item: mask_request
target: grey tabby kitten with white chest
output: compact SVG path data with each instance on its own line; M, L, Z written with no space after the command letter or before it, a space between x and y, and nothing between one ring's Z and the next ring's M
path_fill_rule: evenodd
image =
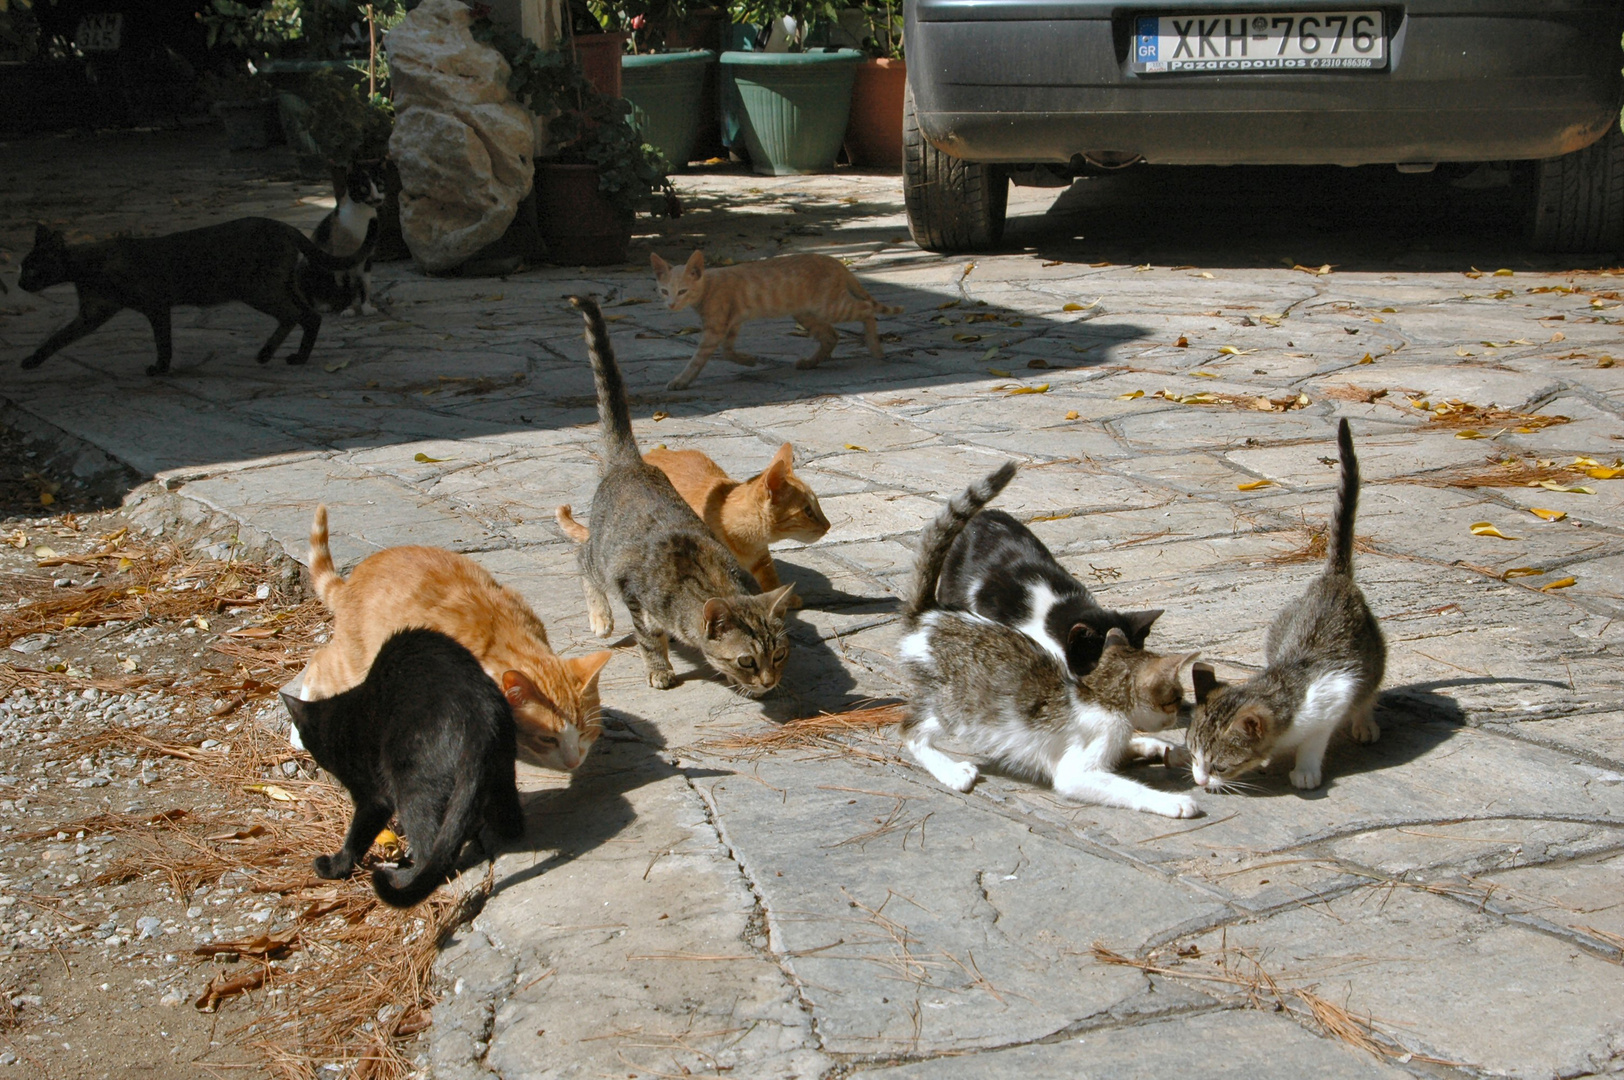
M758 585L683 499L663 471L644 462L633 434L624 386L601 311L591 298L569 297L585 318L587 343L596 386L603 439L602 474L592 502L590 536L577 550L592 629L602 638L613 632L612 594L628 607L651 687L668 690L677 681L668 656L669 636L691 645L739 691L758 698L778 685L790 649L783 618L794 593L791 584L760 594Z
M1360 480L1348 422L1343 418L1338 428L1341 480L1333 513L1334 524L1325 570L1299 599L1287 606L1272 622L1265 643L1266 670L1243 684L1218 684L1209 668L1199 664L1194 673L1198 706L1189 734L1195 782L1213 790L1287 752L1296 754L1289 781L1297 788L1312 789L1321 784L1323 756L1331 736L1346 722L1355 740L1368 744L1379 738L1380 729L1372 714L1385 666L1386 648L1380 627L1353 579L1354 524Z
M1176 818L1196 817L1201 812L1192 798L1150 788L1112 771L1132 756L1172 764L1179 757L1175 746L1134 730L1136 717L1161 728L1172 722L1182 695L1178 680L1179 667L1196 655L1165 657L1134 648L1119 627L1109 629L1095 669L1084 679L1072 674L1066 662L1022 632L975 613L938 607L937 585L949 547L971 518L1009 482L1016 470L1012 461L959 496L921 533L918 567L906 604L906 635L898 645L910 687L910 713L903 726L908 751L944 785L967 792L979 776L977 766L948 756L933 745L938 735L951 735L1010 772L1051 783L1057 795L1074 801L1134 809Z

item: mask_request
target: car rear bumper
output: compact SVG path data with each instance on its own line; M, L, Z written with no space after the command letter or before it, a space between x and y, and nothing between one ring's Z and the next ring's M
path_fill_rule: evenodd
M1390 56L1388 70L1247 74L1135 74L1130 65L1133 17L1150 13L1325 10L1324 0L1272 3L1142 0L1132 5L1089 0L911 0L907 15L908 63L918 121L926 139L946 153L977 162L1068 162L1077 154L1123 154L1162 164L1361 164L1549 158L1584 148L1619 122L1624 4L1583 0L1548 0L1537 5L1506 0L1414 0L1406 5L1336 2L1332 10L1383 7L1387 14Z

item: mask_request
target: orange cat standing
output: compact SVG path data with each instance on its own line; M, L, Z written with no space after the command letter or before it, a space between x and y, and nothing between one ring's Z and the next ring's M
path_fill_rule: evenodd
M644 460L664 472L679 494L702 519L714 535L726 545L765 593L781 585L768 546L784 538L810 544L823 536L831 527L810 487L792 472L792 444L784 443L765 471L746 481L734 481L713 461L700 451L657 448L644 454ZM569 505L559 507L556 516L561 529L575 542L584 542L591 533L574 519ZM800 599L794 598L790 606L800 606Z
M685 369L668 383L668 390L688 387L720 345L723 359L750 367L757 360L733 349L740 329L747 320L778 316L792 316L820 343L817 352L796 362L796 368L813 368L831 355L839 337L833 323L862 320L868 352L876 359L883 358L875 314L899 314L903 309L876 302L844 263L823 254L786 255L707 270L702 251L695 251L681 270L675 269L656 254L650 254L658 288L672 311L691 306L700 314L705 335Z
M385 549L360 562L345 580L335 569L329 547L326 508L317 507L310 533L310 568L316 591L333 616L332 640L315 654L301 676L298 696L307 700L331 696L362 683L382 644L398 630L421 627L441 631L467 648L502 689L514 711L521 760L565 772L578 767L600 734L598 676L614 653L602 651L580 658L561 659L550 648L543 623L517 594L499 584L489 572L467 557L435 547L405 546Z

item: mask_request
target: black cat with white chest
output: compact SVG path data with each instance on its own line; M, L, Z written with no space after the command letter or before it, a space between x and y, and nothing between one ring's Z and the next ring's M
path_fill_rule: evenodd
M375 868L372 877L378 896L393 907L409 907L428 897L450 874L465 841L477 838L482 823L506 840L522 835L525 826L515 783L516 733L511 711L502 691L465 647L438 631L414 629L397 632L381 648L361 685L330 698L308 701L282 694L302 743L318 764L340 781L350 793L356 809L341 851L315 859L315 872L325 879L347 878L383 828L395 817L412 852L411 869Z
M312 233L311 240L324 252L338 258L348 258L363 247L383 202L381 167L376 163L357 163L347 170L344 190L334 210L325 216ZM313 267L307 267L304 285L312 300L342 314L367 315L379 312L372 302L371 277L371 255L360 266L330 274Z
M1100 607L1082 583L1064 569L1038 537L1011 515L998 510L983 510L966 525L948 552L937 591L938 602L945 608L967 611L1022 631L1081 677L1089 674L1098 663L1110 629L1120 629L1134 649L1140 649L1161 610L1119 612Z

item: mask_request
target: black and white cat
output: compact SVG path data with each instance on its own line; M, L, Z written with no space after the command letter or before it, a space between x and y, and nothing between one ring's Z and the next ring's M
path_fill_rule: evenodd
M351 255L361 248L383 202L381 167L376 163L358 163L350 167L346 176L346 189L335 209L323 218L312 234L311 240L327 254L341 258ZM357 268L334 273L331 291L322 283L310 283L313 300L330 304L343 315L369 315L379 312L372 302L371 279L371 262L370 257Z
M971 612L1023 632L1064 663L1079 677L1088 675L1099 662L1109 630L1118 628L1134 648L1141 648L1161 610L1119 612L1100 607L1082 583L1066 571L1034 533L1007 513L985 509L968 522L948 552L936 596L942 607Z
M450 874L465 840L476 839L482 822L506 840L523 835L524 821L515 783L516 732L511 709L502 691L465 647L437 630L413 629L397 632L383 644L362 684L332 697L308 702L285 692L282 696L303 745L322 768L338 779L350 793L356 809L341 851L315 859L315 872L325 879L346 879L393 816L411 849L414 866L408 870L380 867L372 873L378 897L394 907L411 907L431 894Z

